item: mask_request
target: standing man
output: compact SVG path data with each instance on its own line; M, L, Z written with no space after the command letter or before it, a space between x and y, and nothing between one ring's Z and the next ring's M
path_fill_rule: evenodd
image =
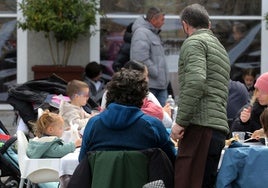
M164 51L161 40L159 35L161 27L164 23L164 13L160 9L155 7L151 7L148 11L145 18L141 17L137 18L132 27L133 34L132 38L130 54L131 59L136 60L142 62L146 65L148 69L149 83L149 89L156 97L159 101L163 107L167 98L167 89L169 82L169 75L167 63L165 57Z
M218 164L221 154L222 148L224 147L226 136L229 131L227 122L226 109L228 93L228 86L230 67L228 55L226 51L222 45L214 35L210 29L210 23L208 13L203 6L197 4L193 4L185 7L181 14L181 22L187 37L181 48L179 63L179 100L176 124L172 127L172 131L171 135L173 139L179 139L179 153L176 160L175 167L175 188L210 188L214 187Z

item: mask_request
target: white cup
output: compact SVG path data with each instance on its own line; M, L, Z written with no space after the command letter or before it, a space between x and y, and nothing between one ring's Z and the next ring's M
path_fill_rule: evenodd
M239 142L243 143L245 139L245 132L232 132L232 135L234 138L237 134L239 141Z

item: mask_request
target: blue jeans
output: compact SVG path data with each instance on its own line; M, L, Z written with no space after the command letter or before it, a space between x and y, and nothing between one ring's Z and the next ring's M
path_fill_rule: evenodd
M165 106L166 100L168 96L168 94L167 89L162 89L164 90L159 89L149 88L149 90L152 94L156 95L155 96L158 100L162 106Z

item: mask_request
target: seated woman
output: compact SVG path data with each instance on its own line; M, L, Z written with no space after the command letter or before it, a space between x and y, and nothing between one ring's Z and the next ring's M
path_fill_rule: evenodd
M169 104L166 104L163 108L155 96L150 92L148 92L147 96L144 98L142 107L141 108L142 111L146 114L156 117L161 120L164 125L164 126L168 128L172 126L171 111ZM144 74L148 80L148 71L146 65L144 65L144 64L134 60L129 60L124 66L125 69L136 70L137 70ZM101 108L104 109L106 108L106 92L105 92L102 99Z
M261 75L256 81L255 86L254 84L255 90L252 101L256 100L254 104L250 104L243 108L241 112L239 113L239 117L236 118L232 125L232 132L236 131L253 132L259 129L261 129L260 116L263 111L267 108L268 102L268 72L266 72Z
M88 151L124 150L141 150L151 148L159 148L163 150L171 160L174 163L176 153L174 145L171 140L168 133L160 120L154 117L144 114L140 109L143 104L143 100L146 96L148 92L148 82L146 76L139 71L135 70L123 69L113 75L112 79L107 86L107 91L106 104L107 108L102 112L89 120L84 131L82 144L79 157L80 162L86 155Z

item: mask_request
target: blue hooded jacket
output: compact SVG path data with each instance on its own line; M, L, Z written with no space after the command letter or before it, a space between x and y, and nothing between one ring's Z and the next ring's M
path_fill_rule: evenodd
M88 151L120 150L141 150L151 148L161 148L165 152L172 162L174 162L176 153L175 148L173 143L170 139L169 135L161 121L151 116L146 115L137 107L120 105L115 103L111 103L102 113L91 118L88 122L85 129L82 140L82 144L79 157L79 161L81 161Z

